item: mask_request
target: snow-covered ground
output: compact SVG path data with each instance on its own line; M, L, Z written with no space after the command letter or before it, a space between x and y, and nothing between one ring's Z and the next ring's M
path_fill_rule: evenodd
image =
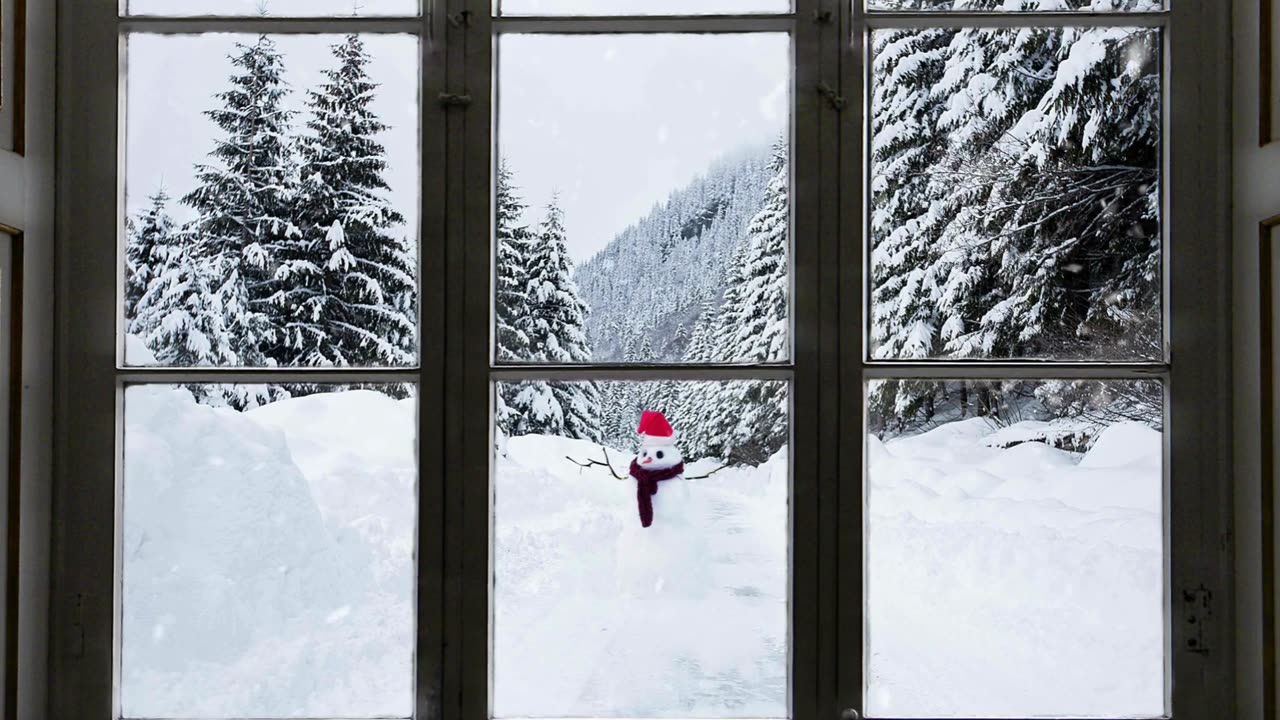
M414 406L368 390L288 400L245 413L196 404L187 391L157 386L128 387L125 400L122 674L122 707L125 717L354 717L410 715L412 704L414 491Z
M133 386L126 391L122 704L125 715L147 717L341 717L409 714L412 695L414 484L414 404L363 390L288 400L244 413L196 405L184 390ZM1163 710L1160 434L1132 423L1113 426L1082 456L1030 442L1003 448L1017 432L970 419L912 437L869 442L868 638L869 710L880 716L1155 715ZM761 467L725 470L690 486L689 546L706 548L685 565L685 580L640 601L620 597L615 554L636 516L634 488L599 468L581 469L564 457L603 459L599 445L532 435L502 442L494 474L494 709L497 716L780 717L787 715L787 460L785 450ZM630 456L610 451L619 472ZM705 461L691 465L690 475L715 467Z
M582 469L565 458L604 460L602 448L587 442L537 436L510 438L495 466L494 714L498 717L787 717L787 462L784 450L760 468L728 469L692 483L685 520L702 538L689 538L690 549L705 548L700 557L689 558L665 591L628 601L619 590L629 579L618 577L617 553L626 551L627 529L639 525L634 482L616 480L603 468ZM625 474L631 455L614 451L609 454L618 474ZM717 466L702 461L688 466L689 476L702 475Z
M869 536L867 550L868 709L875 716L961 717L1052 716L1158 716L1164 712L1161 435L1135 422L1107 427L1086 454L1071 454L1034 441L1000 449L1017 434L1018 424L996 435L986 420L972 419L945 425L924 434L887 441L869 440ZM1039 428L1028 422L1027 435Z

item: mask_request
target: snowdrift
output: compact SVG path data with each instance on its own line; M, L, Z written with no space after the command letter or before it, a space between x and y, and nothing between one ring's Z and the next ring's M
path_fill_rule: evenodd
M318 506L316 490L341 472L350 496L380 477L375 467L366 472L355 462L343 466L340 451L318 459L317 442L353 411L365 412L367 421L398 411L395 402L375 393L354 392L283 402L271 408L277 416L299 408L284 430L247 413L198 405L186 390L152 385L128 388L125 403L122 671L122 709L128 717L347 717L408 714L411 709L412 653L411 554L413 525L385 510L398 502L412 514L413 487L369 486L382 495L365 502L379 507L388 536L381 547L360 534L358 522L327 522L326 517L344 518L338 506ZM412 478L412 455L389 453ZM397 429L402 443L412 449L412 422ZM399 573L378 572L390 565Z
M975 419L950 424L917 436L872 443L869 453L867 608L869 712L882 716L954 717L959 716L1155 716L1164 712L1161 435L1145 426L1126 422L1108 427L1083 457L1031 441L1002 449L987 442L994 429L986 421ZM1015 425L1002 431L1006 435L1038 430Z

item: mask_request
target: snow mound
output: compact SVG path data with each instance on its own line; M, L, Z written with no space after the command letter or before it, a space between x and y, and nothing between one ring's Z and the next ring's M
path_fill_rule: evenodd
M1083 451L1088 445L1097 429L1094 425L1083 421L1061 420L1046 421L1022 421L1000 429L985 438L984 444L991 447L1010 448L1021 444L1033 442L1068 451Z
M1098 437L1093 446L1080 462L1080 466L1100 468L1134 465L1159 468L1162 461L1163 451L1162 434L1146 425L1138 422L1121 422L1107 427Z
M406 715L411 703L412 651L412 620L409 599L377 591L372 582L373 553L356 532L326 523L282 430L255 421L254 414L196 404L188 390L161 386L133 386L125 394L123 533L122 705L125 715L136 717L258 717L388 715ZM333 422L335 414L324 412L314 422Z
M128 332L125 336L125 361L127 365L136 366L147 366L159 364L152 351L146 345L144 340L137 335Z
M1050 423L1021 423L998 431L971 420L868 447L868 708L875 716L1140 716L1159 714L1164 709L1162 485L1159 432L1127 423L1105 428L1087 456L1056 449L1042 441L1057 429Z

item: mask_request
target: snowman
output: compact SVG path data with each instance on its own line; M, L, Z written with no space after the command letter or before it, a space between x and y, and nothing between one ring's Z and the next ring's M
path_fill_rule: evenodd
M706 560L704 531L691 520L691 483L685 478L683 458L673 429L662 413L644 410L637 430L640 448L630 466L628 481L635 486L635 517L626 521L618 539L617 556L618 589L626 598L651 597L662 593L677 592L685 595L694 594L706 581L705 573L697 568Z

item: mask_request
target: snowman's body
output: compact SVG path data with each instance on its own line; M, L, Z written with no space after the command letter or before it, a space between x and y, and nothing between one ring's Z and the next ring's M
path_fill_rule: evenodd
M691 518L691 483L680 475L656 481L657 492L649 497L652 507L651 525L644 527L642 520L642 482L633 475L626 480L636 493L635 508L630 510L618 539L616 571L618 590L626 598L651 597L665 593L692 594L705 585L706 579L697 568L704 560L702 529ZM673 442L647 438L632 466L650 473L665 474L683 463L681 453Z

